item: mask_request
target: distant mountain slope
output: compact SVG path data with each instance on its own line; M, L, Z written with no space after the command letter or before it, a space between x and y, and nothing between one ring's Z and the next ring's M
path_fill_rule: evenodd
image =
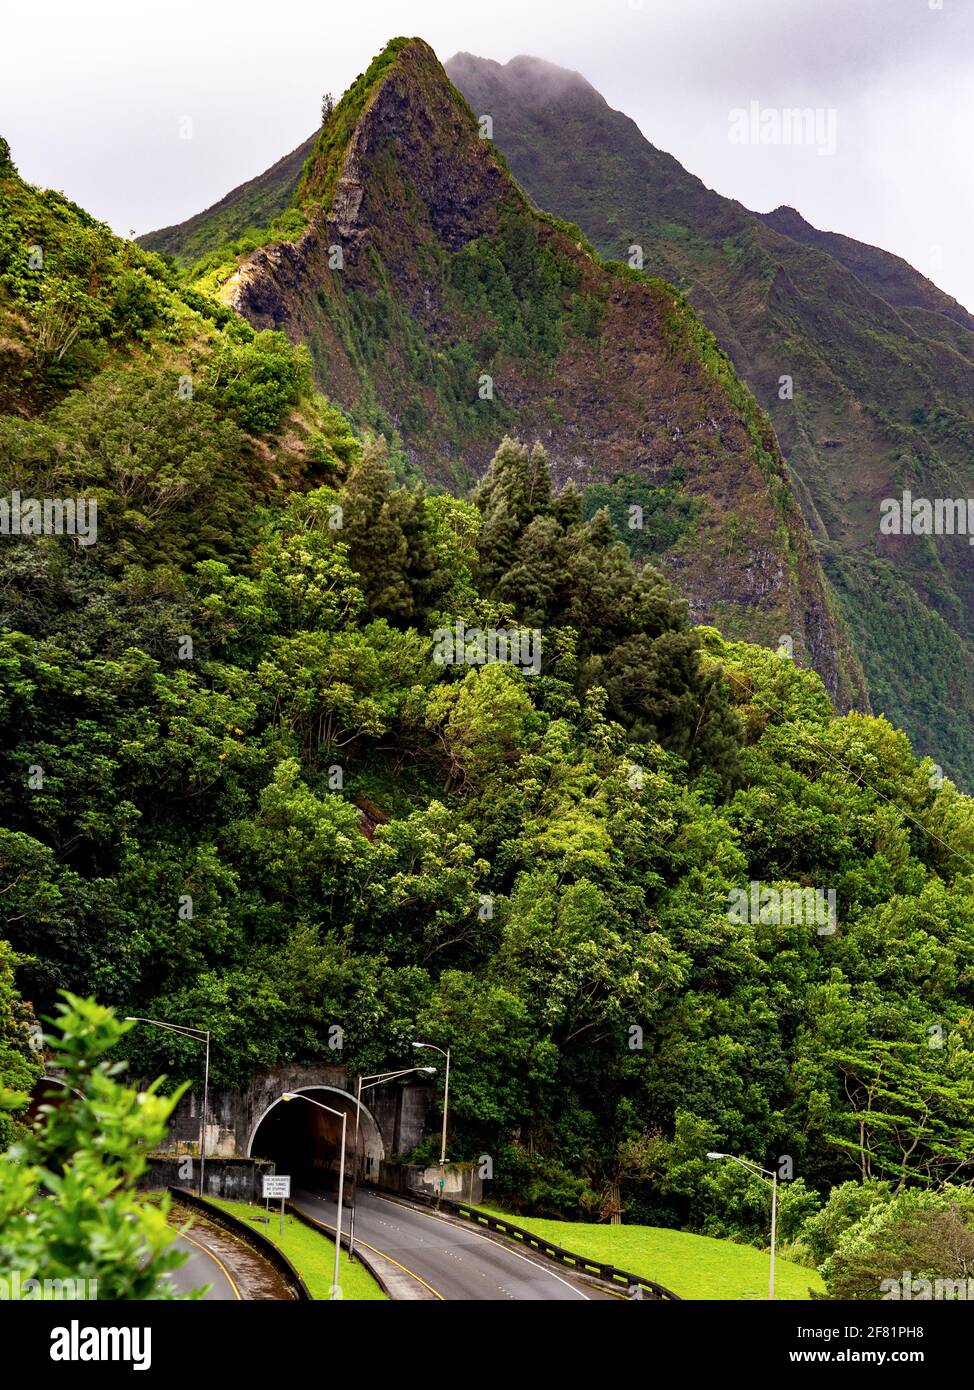
M777 231L804 245L826 252L852 272L870 290L898 308L915 308L946 317L970 332L974 332L974 317L961 305L901 258L883 250L838 233L822 231L814 227L794 208L782 206L769 213L758 215Z
M183 264L190 264L251 228L265 228L288 205L316 136L312 136L263 173L237 187L212 206L182 223L146 234L138 240L146 249L173 256Z
M715 343L673 289L621 265L604 266L576 230L534 212L428 46L420 40L395 40L351 87L317 136L288 208L279 212L277 238L241 257L238 246L215 252L197 266L197 287L215 292L258 328L280 328L309 346L321 387L364 425L382 428L413 466L438 483L461 490L481 471L507 431L543 440L556 476L587 489L587 502L606 502L625 527L634 506L646 515L644 552L679 581L696 619L773 646L787 633L798 659L815 664L839 703L865 700L861 672L833 608L800 509L793 499L773 431ZM239 226L243 189L224 200L224 212Z
M645 268L681 287L771 416L807 519L866 668L872 703L909 731L919 749L974 782L974 657L969 618L974 599L974 554L965 537L880 536L879 503L909 487L918 497L974 497L974 320L963 308L898 258L836 234L819 232L788 208L763 217L714 192L647 140L632 120L611 108L583 77L534 58L517 57L505 65L460 53L446 67L478 115L491 115L494 137L515 175L537 204L575 221L604 254L625 257L631 245L642 246Z

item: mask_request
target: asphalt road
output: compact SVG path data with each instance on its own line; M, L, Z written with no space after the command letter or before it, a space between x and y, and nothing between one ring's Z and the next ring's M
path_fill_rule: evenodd
M173 1243L179 1250L188 1252L189 1258L179 1267L166 1276L183 1294L207 1284L213 1285L205 1296L206 1300L225 1301L237 1301L242 1297L223 1262L198 1241L186 1235L178 1235Z
M445 1301L591 1300L600 1297L596 1291L555 1270L548 1262L542 1263L476 1232L422 1211L359 1189L354 1234L422 1281ZM332 1196L297 1189L291 1201L316 1219L334 1226L336 1203ZM349 1209L345 1208L343 1229L347 1231Z

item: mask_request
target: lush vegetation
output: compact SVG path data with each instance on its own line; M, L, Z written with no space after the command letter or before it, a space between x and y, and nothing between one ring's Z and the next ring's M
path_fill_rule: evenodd
M186 1258L172 1247L173 1232L167 1223L169 1197L151 1203L138 1195L134 1186L147 1167L147 1151L165 1137L168 1119L180 1094L161 1096L157 1082L141 1093L122 1084L117 1078L124 1065L110 1056L132 1025L119 1021L110 1009L68 995L58 1007L57 1031L46 1038L59 1079L44 1086L45 1102L36 1121L6 1153L0 1167L0 1267L5 1271L5 1298L64 1298L112 1300L166 1299L178 1296L165 1276ZM0 1077L0 1108L7 1112L22 1107L25 1097L7 1087L6 1067ZM19 1275L22 1291L12 1293L6 1281ZM27 1280L38 1281L33 1291L26 1288Z
M895 1189L889 1182L872 1180L862 1184L849 1181L833 1189L825 1206L805 1223L795 1250L809 1262L819 1261L830 1298L841 1300L875 1300L897 1287L899 1297L932 1297L947 1301L967 1301L970 1297L970 1276L974 1254L974 1197L969 1186L948 1184L938 1190L909 1187ZM935 1280L942 1284L935 1293L929 1287ZM926 1289L916 1281L929 1281Z
M968 693L974 686L974 657L956 620L967 605L952 598L942 582L930 588L937 596L938 612L927 606L896 563L860 552L853 556L841 554L837 546L826 546L823 551L826 570L867 675L873 707L917 733L917 745L949 771L956 769L966 789L971 788L969 743L971 727Z
M681 486L683 479L678 470L668 485L653 486L630 477L619 476L609 484L589 484L583 491L583 517L590 518L603 508L607 511L619 538L625 542L634 558L642 562L673 546L684 537L691 538L700 508L699 502L685 494Z
M714 1147L782 1167L782 1238L811 1247L806 1229L845 1182L887 1184L889 1250L923 1223L927 1250L943 1251L936 1221L968 1222L950 1187L970 1182L974 1132L974 806L884 719L835 713L818 678L782 656L691 625L685 602L652 566L636 567L604 507L587 516L578 491L554 488L544 450L507 439L467 501L397 483L381 439L360 434L312 388L306 355L179 290L164 263L121 242L59 198L27 189L8 168L0 192L16 230L0 247L0 300L18 411L0 419L4 492L98 500L97 544L56 536L5 537L0 552L0 908L20 993L44 1014L64 989L143 1015L210 1027L214 1085L239 1084L264 1065L331 1060L330 1029L342 1026L346 1066L367 1072L412 1059L415 1037L451 1047L451 1153L460 1160L490 1156L498 1198L541 1217L609 1218L759 1244L766 1239L767 1193L738 1168L705 1161ZM130 1058L138 1076L199 1077L199 1052L154 1029L123 1034L96 1006L73 1006L69 1027ZM751 885L835 893L835 931L760 911L744 920L729 911L730 895ZM540 664L478 661L476 637L460 662L435 661L437 634L462 629L540 634ZM0 992L0 1067L22 1093L32 1079L28 1014L6 985ZM5 1170L13 1229L36 1192L65 1181L29 1135ZM553 263L513 236L501 269L550 280ZM135 1140L161 1134L169 1102L153 1091ZM543 353L546 322L521 316L498 321ZM892 1205L923 1192L949 1205L932 1216ZM476 296L481 274L498 274L493 253L455 291ZM32 245L46 246L40 283L29 267ZM669 495L664 516L687 519Z
M40 1050L37 1044L40 1030L29 1004L21 998L15 984L15 967L20 961L6 941L0 939L0 1082L8 1093L18 1099L7 1108L0 1106L0 1152L5 1151L14 1138L24 1130L14 1121L12 1110L22 1111L25 1097L29 1096L41 1074Z

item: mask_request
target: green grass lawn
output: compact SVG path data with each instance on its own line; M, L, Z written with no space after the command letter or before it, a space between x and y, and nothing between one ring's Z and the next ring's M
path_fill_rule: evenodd
M305 1226L290 1214L285 1215L283 1237L280 1233L279 1211L272 1211L270 1225L253 1222L252 1218L264 1215L264 1206L209 1197L206 1199L245 1221L274 1242L298 1269L313 1298L329 1300L333 1273L334 1243L327 1237ZM384 1300L387 1296L360 1262L350 1264L346 1253L342 1250L339 1267L339 1280L343 1298L347 1300Z
M483 1209L504 1217L564 1248L654 1280L685 1299L718 1300L759 1300L768 1298L769 1254L754 1247L668 1229L634 1225L589 1224L515 1216L485 1205ZM810 1288L824 1292L824 1282L815 1270L778 1259L776 1263L776 1300L808 1300Z

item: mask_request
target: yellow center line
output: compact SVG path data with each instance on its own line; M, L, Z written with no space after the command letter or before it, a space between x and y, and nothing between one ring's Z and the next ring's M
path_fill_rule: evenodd
M360 1238L356 1238L356 1245L371 1251L387 1261L418 1282L441 1301L445 1301L445 1296L436 1289L414 1271L403 1265L385 1252L371 1245ZM336 1227L329 1223L321 1221L307 1213L301 1213L316 1225L327 1231L335 1232Z
M238 1301L243 1301L242 1296L231 1274L220 1258L212 1251L184 1231L179 1234L217 1264L227 1279Z

